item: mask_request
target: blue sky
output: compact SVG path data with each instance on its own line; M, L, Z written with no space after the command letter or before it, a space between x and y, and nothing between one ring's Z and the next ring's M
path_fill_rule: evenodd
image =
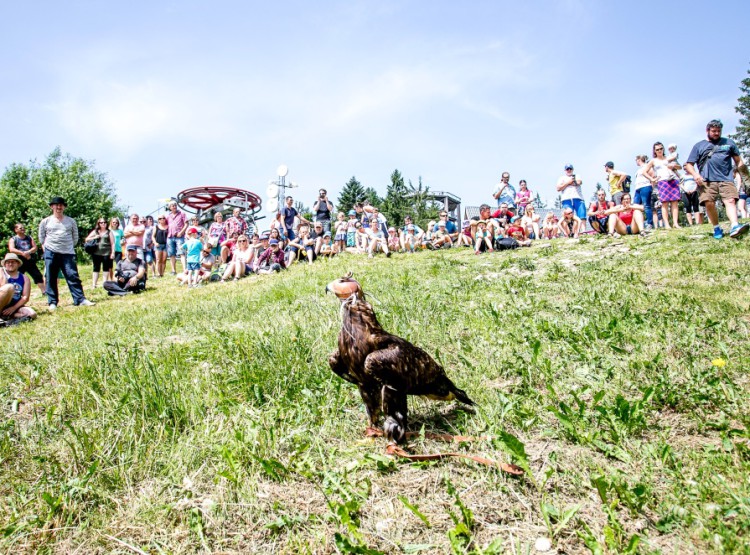
M577 0L513 2L371 1L323 2L20 2L1 1L2 32L0 42L0 167L45 157L54 147L92 161L115 182L121 203L142 213L154 211L158 200L192 186L219 185L247 188L264 197L266 186L282 162L289 167L289 178L301 185L292 194L310 206L319 187L326 187L334 198L352 175L383 194L394 168L416 183L419 175L432 190L452 191L469 206L488 201L502 171L509 171L514 185L522 178L549 200L565 163L573 162L589 197L597 181L604 181L603 163L612 159L618 169L635 172L634 155L650 153L653 141L678 143L683 161L711 118L722 118L726 132L734 132L738 87L750 67L745 26L750 14L750 1L730 0L708 10L704 1L620 2Z

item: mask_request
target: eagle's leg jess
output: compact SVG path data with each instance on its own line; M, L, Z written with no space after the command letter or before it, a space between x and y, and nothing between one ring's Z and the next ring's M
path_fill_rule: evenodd
M381 392L376 386L371 388L361 385L360 384L359 391L362 399L365 404L369 426L377 429L381 413Z
M387 440L402 443L406 436L407 416L407 398L405 394L385 384L382 389L382 405L386 418L383 429Z

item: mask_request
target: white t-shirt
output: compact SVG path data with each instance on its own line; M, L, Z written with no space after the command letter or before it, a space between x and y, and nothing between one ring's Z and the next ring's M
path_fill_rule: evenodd
M561 200L571 200L578 199L583 200L581 185L576 184L574 185L570 185L560 192ZM567 181L570 176L564 175L558 179L557 183L557 187L561 186L565 182Z
M671 180L678 179L677 175L670 169L666 166L671 162L665 159L653 158L653 165L656 175L657 179L660 181L667 181Z
M648 177L644 175L645 165L644 166L640 166L636 173L633 192L645 187L651 187L651 182Z

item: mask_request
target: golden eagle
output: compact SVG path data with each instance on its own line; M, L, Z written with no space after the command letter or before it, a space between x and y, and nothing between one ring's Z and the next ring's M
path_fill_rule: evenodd
M338 339L338 348L329 358L330 368L341 378L356 385L365 404L370 426L377 427L381 411L385 414L384 434L389 440L399 443L405 439L407 420L407 395L420 395L435 400L458 400L468 405L475 404L463 390L457 388L447 376L444 370L429 354L404 339L386 332L378 322L372 307L366 300L361 285L349 275L333 281L327 285L326 292L333 292L341 301L342 326Z

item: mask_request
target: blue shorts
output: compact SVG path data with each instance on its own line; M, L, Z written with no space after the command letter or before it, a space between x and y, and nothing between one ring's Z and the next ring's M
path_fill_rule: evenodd
M196 271L200 270L201 267L200 262L188 262L187 265L187 270L190 271Z
M155 251L159 252L163 252L167 251L167 245L165 244L155 244Z
M144 249L144 260L146 264L151 264L154 260L154 253L153 249Z
M176 256L181 252L185 241L183 237L167 237L167 254L169 257Z
M562 205L563 209L567 208L571 208L578 218L582 220L586 220L587 215L587 211L585 201L581 199L567 199L562 201Z

